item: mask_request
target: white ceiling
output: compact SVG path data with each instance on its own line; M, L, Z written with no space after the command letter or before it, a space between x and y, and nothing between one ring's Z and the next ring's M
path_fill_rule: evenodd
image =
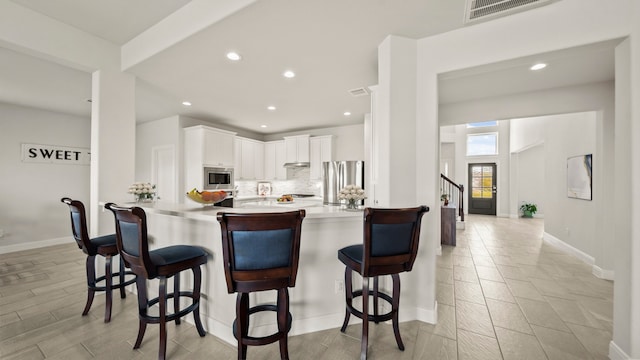
M369 111L370 96L352 97L347 90L377 84L377 46L389 34L420 38L462 27L465 0L295 0L260 0L128 70L138 77L136 99L138 121L147 121L177 114L186 115L264 134L359 123ZM499 95L613 79L613 43L610 42L446 74L440 77L440 103L449 103ZM0 101L86 116L90 115L90 74L0 48ZM16 3L120 45L189 2L185 0L115 0L103 1L55 0L10 0ZM526 70L532 61L548 61L548 69L535 73ZM236 49L244 58L235 64L225 59L225 52ZM295 79L285 79L281 75L286 68L297 72ZM185 99L194 104L190 109L179 104ZM276 105L277 111L267 111L267 105ZM353 113L349 118L342 115L345 111Z

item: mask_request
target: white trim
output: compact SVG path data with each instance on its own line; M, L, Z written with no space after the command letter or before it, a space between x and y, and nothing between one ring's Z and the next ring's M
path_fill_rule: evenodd
M574 247L546 232L544 232L543 236L543 240L553 246L565 252L578 258L588 264L593 265L595 261L593 257Z
M601 279L614 281L614 270L610 270L604 269L594 264L592 267L592 274L597 277Z
M13 252L28 250L45 247L64 244L68 244L74 242L73 237L64 237L60 238L49 239L40 241L27 242L16 244L12 244L0 246L0 254L12 253Z
M344 313L341 312L327 315L303 319L296 319L294 315L291 329L289 336L297 335L331 329L334 329L342 324L344 319ZM233 331L231 327L202 313L201 316L207 332L232 345L237 345L237 341L233 335ZM437 321L437 302L435 302L432 310L417 307L412 309L401 310L399 314L399 322L403 322L417 320L435 325ZM263 325L252 326L250 331L252 336L264 336L276 331L276 323L271 323ZM354 325L362 321L359 318L352 316L349 323ZM193 317L188 317L184 319L189 323L193 325Z
M610 360L634 360L628 355L618 346L615 344L613 340L612 340L609 345L609 356ZM637 360L639 359L634 359Z

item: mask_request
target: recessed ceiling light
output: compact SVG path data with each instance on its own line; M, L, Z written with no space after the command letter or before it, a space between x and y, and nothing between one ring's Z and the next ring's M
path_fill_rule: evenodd
M277 110L276 109L276 107L274 106L268 106L267 109L271 111Z
M267 125L264 125L264 124L259 127L263 128L267 128Z
M351 114L351 112L347 112L349 111L345 112L344 111L344 116L350 116Z
M230 52L226 54L226 57L230 60L234 61L238 61L241 60L241 56L238 53L234 52Z
M540 70L546 67L548 65L544 63L539 63L534 65L529 69L532 70Z
M187 106L191 106L192 104L192 103L188 101L184 101L183 100L182 105Z
M283 73L283 76L287 78L292 78L296 76L297 75L293 72L294 71L288 70Z

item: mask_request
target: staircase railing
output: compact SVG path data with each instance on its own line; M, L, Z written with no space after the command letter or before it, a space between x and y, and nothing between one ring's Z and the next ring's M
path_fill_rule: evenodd
M456 205L458 209L458 215L463 223L464 221L464 186L461 184L457 184L447 177L441 173L441 194L445 194L448 195L449 201Z

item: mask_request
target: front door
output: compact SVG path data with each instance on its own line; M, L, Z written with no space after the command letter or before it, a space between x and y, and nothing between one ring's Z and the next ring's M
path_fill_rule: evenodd
M469 178L470 190L468 191L469 201L469 206L468 213L475 214L496 215L496 195L497 191L496 184L496 163L481 163L479 164L469 164Z

